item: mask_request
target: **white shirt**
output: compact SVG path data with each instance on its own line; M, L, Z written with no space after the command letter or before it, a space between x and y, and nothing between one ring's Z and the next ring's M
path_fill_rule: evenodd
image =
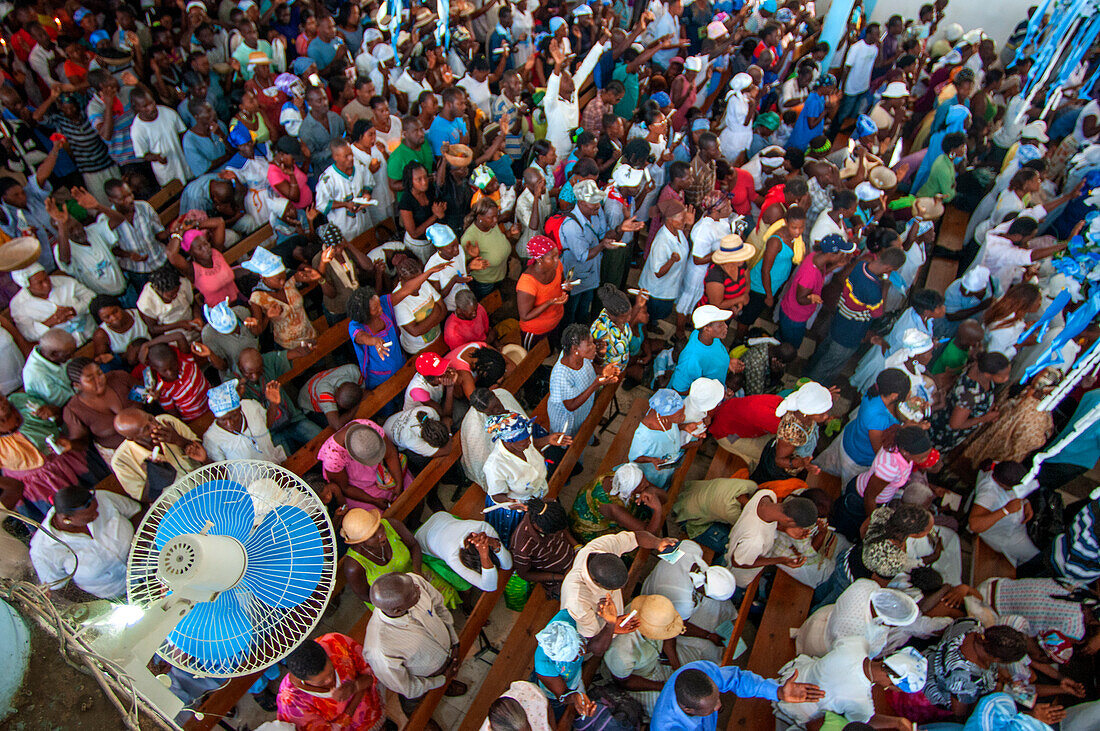
M175 178L184 184L193 177L183 152L180 136L187 129L177 112L167 107L157 105L158 117L150 123L135 116L130 131L135 155L140 158L150 153L156 153L166 158L167 163L152 162L152 167L158 182L163 186Z
M58 79L55 78L51 68L57 57L56 49L47 51L42 45L36 44L29 53L28 62L32 69L38 74L42 81L47 86L58 83Z
M496 442L484 463L485 486L486 493L491 496L501 496L512 501L525 501L533 497L543 497L548 491L546 464L541 454L532 444L525 451L522 460L507 449L502 442Z
M25 339L36 343L50 328L43 323L61 307L71 307L77 314L68 321L55 326L68 332L76 339L78 346L90 339L95 330L95 324L88 312L88 307L94 295L90 290L70 276L55 274L49 276L52 287L47 299L33 296L28 289L22 288L10 301L9 310L15 324Z
M731 530L727 552L727 564L735 576L738 586L747 586L762 571L762 567L752 568L736 568L734 564L746 565L754 563L771 549L778 531L777 524L763 521L758 514L758 506L765 496L777 502L777 494L771 490L761 489L756 492L745 506L737 522Z
M1084 128L1084 123L1089 117L1093 118L1094 123L1100 122L1100 101L1093 99L1083 107L1076 120L1072 137L1078 146L1083 146L1091 140L1085 135Z
M0 390L5 394L9 394L21 388L23 384L22 372L24 365L24 359L11 334L4 328L0 327Z
M63 546L41 530L35 533L30 542L30 559L41 582L48 583L63 579L76 569L73 579L79 588L103 599L124 597L126 593L126 567L134 532L130 519L140 508L138 503L126 497L104 490L96 490L94 494L98 505L98 516L88 526L91 535L54 530L50 531L63 541ZM45 517L44 525L50 525L56 511L52 507Z
M568 99L561 99L560 92L561 75L553 72L548 80L543 105L547 120L546 139L552 143L557 153L558 159L564 159L572 152L573 146L569 136L570 131L579 126L579 111L578 92L586 84L607 44L598 42L590 51L573 77L574 89Z
M118 236L110 227L105 219L99 219L94 223L86 226L87 244L81 244L70 241L70 263L64 263L60 255L59 246L55 243L53 247L55 261L62 271L75 279L96 294L120 295L126 288L126 280L111 249L118 244Z
M192 285L188 279L181 277L179 290L176 297L172 302L166 303L149 283L144 286L139 296L136 304L139 311L159 324L169 324L191 319L194 295Z
M439 325L431 329L424 335L419 336L410 334L404 327L425 318L430 314L439 298L434 288L429 284L425 283L414 293L409 295L394 306L397 323L400 327L400 345L407 354L414 354L431 344L440 331Z
M463 418L460 430L460 439L462 448L461 463L466 474L474 483L485 485L484 464L494 445L484 428L488 416L470 407ZM506 390L498 388L492 390L506 410L525 416L526 412L512 394Z
M247 398L241 402L240 408L243 418L240 433L230 431L219 425L217 421L212 422L203 435L203 445L211 461L220 461L242 459L260 460L281 463L286 459L285 449L274 445L267 423L266 409L257 401Z
M423 439L421 431L419 417L423 415L428 418L437 419L438 415L432 408L425 406L414 406L398 412L387 418L383 425L384 432L398 448L425 457L432 457L438 450Z
M418 82L407 72L400 75L393 84L394 90L407 94L409 107L416 102L423 91L433 91L425 76L424 81Z
M371 217L368 209L353 214L347 208L333 208L333 202L347 202L362 195L371 184L372 178L368 168L353 156L353 173L349 176L332 163L321 175L316 186L316 206L343 234L346 241L351 241L370 227Z
M851 46L845 59L845 66L849 68L844 87L844 93L850 96L864 93L870 88L870 84L873 65L878 55L878 47L861 40Z
M445 512L435 512L413 535L423 551L427 554L444 560L450 569L475 587L485 592L495 591L498 586L498 571L495 566L473 570L462 564L459 555L466 537L474 533L484 533L490 537L499 540L499 536L493 527L484 521L463 520ZM502 571L510 570L512 566L512 558L510 552L502 544L495 552Z
M707 565L703 558L703 551L700 545L690 540L682 540L678 548L686 554L673 564L663 560L657 561L655 566L643 583L641 595L659 594L669 599L682 619L687 623L696 610L696 591L689 573L697 566L701 572Z
M461 250L451 259L444 258L438 250L430 257L425 265L425 269L429 270L440 264L446 264L445 268L429 276L428 280L442 296L443 291L448 283L457 276L463 277L467 276L467 269L465 257ZM448 312L455 312L455 300L458 293L470 289L464 282L457 282L443 299Z
M528 255L527 244L533 236L542 234L541 228L537 230L528 227L536 202L533 194L525 186L518 197L515 206L515 221L520 224L521 234L516 246L517 253L526 260ZM548 194L544 193L537 202L539 213L539 220L545 223L551 212L551 202Z
M654 238L639 280L639 286L648 290L652 298L665 300L676 299L680 289L690 254L690 246L685 235L682 231L675 233L663 225ZM673 254L679 255L679 259L672 264L663 276L657 276L657 272L669 262Z
M487 117L491 114L491 103L492 97L488 82L488 76L484 81L479 82L468 74L457 80L456 85L466 90L472 103L482 110Z
M1001 292L1005 292L1021 272L1021 269L1032 262L1030 249L1017 247L1012 241L998 233L991 232L987 234L983 252L982 264L990 270L991 277L997 281Z
M1019 509L1007 515L1004 515L992 526L980 534L982 540L994 550L1002 554L1015 565L1028 561L1039 553L1027 534L1023 510ZM991 470L981 472L977 480L974 504L998 514L1015 497L1015 493L1000 486L994 479Z
M867 676L864 665L869 656L866 641L861 638L848 638L833 646L825 656L818 659L802 654L790 662L779 672L780 679L787 679L796 669L798 673L797 681L813 684L825 691L825 698L820 701L808 703L772 702L778 716L797 723L805 723L822 716L827 710L843 716L850 722L856 721L866 723L876 713L872 695L873 683Z
M846 240L848 238L843 228L829 215L830 211L823 211L817 218L810 232L810 243L815 246L827 236L834 233L839 235Z

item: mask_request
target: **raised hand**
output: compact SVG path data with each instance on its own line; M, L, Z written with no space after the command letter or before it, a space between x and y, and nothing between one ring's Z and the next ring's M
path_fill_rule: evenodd
M825 697L825 692L816 685L795 682L798 676L797 669L791 676L778 690L778 700L784 702L798 703L805 702L815 702L821 700Z

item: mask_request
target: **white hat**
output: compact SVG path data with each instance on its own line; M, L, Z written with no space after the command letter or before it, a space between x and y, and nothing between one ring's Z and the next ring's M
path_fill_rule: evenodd
M922 691L927 681L927 660L914 647L903 647L902 649L886 658L883 662L890 672L895 686L904 693L916 693Z
M903 592L895 589L879 588L872 593L870 599L871 606L882 623L888 626L907 626L913 623L920 615L920 611L914 600Z
M808 381L797 390L787 396L779 405L776 410L775 415L781 417L790 412L797 412L808 415L817 415L827 413L833 404L832 393L825 387L813 381Z
M909 92L904 82L898 81L888 83L882 93L882 98L887 98L891 99L909 97Z
M716 566L708 566L704 572L704 589L707 596L717 601L725 601L731 598L736 590L736 579L730 570L724 567Z
M909 352L910 356L918 355L930 351L934 346L934 342L929 334L917 328L909 328L904 331L901 341L902 346Z
M572 10L573 17L590 16L593 14L591 7L586 4L582 4Z
M862 201L873 201L879 199L883 193L870 182L865 181L857 185L854 192L858 199Z
M709 23L706 29L708 37L713 40L717 40L728 35L729 32L727 27L720 21L716 20Z
M717 407L725 395L725 385L716 379L702 377L694 380L690 385L688 395L685 400L685 407L704 413L708 412Z
M728 310L721 309L715 306L707 304L696 308L692 314L692 321L695 328L700 329L706 325L727 320L731 318L733 313Z
M383 40L383 34L376 28L367 28L364 32L362 43L365 45L370 43Z
M1020 134L1020 139L1027 139L1045 143L1050 140L1046 132L1047 126L1045 122L1041 121L1034 121L1024 126Z
M382 63L395 59L395 52L392 46L388 44L378 44L371 50L371 54L377 62Z
M630 497L640 484L644 475L640 467L633 462L628 462L619 466L615 471L612 480L612 484L611 495L617 495L625 501Z
M749 74L742 72L735 75L730 82L730 87L731 91L740 91L745 89L752 85L754 79Z
M702 59L698 56L689 56L685 61L684 66L685 70L698 72L702 70L704 65Z
M962 287L971 292L976 292L983 291L989 282L991 274L989 269L981 265L976 265L964 274L961 281Z
M950 23L944 29L944 33L947 40L953 43L962 38L964 31L963 27L957 23Z
M962 37L962 42L969 45L975 45L981 42L986 36L981 28L977 28L966 32Z
M617 166L612 175L612 182L619 187L633 187L641 184L644 180L645 172L643 169L635 168L624 163Z

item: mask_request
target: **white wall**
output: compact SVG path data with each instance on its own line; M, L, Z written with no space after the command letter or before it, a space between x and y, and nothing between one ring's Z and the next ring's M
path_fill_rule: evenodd
M1018 23L1026 18L1028 7L1038 4L1037 0L950 0L945 12L945 17L939 26L941 37L943 28L947 23L957 22L966 30L981 28L1001 46ZM907 19L916 17L921 6L930 0L877 0L871 15L872 20L884 22L892 15L897 14ZM817 2L818 14L822 18L830 3L826 0Z

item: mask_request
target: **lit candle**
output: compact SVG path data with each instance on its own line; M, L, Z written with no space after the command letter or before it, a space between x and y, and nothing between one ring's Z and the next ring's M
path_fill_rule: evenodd
M57 26L58 31L60 31L62 26L62 25L61 21L59 17L54 17L54 21Z

